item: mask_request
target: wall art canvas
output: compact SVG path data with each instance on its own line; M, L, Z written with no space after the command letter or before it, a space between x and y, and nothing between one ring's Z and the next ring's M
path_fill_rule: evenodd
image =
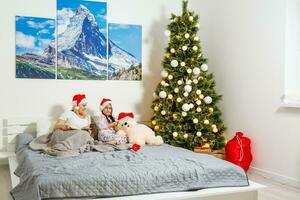
M99 2L79 0L57 0L57 30L58 34L57 39L57 75L58 79L92 80L107 80L107 4L104 2Z
M123 24L109 23L108 26L109 31L108 36L109 34L108 47L108 58L109 56L108 65L108 80L142 80L142 25Z
M15 20L16 22L16 33L15 37L16 47L16 78L43 79L55 79L56 75L56 62L55 39L55 19L34 17L16 16Z

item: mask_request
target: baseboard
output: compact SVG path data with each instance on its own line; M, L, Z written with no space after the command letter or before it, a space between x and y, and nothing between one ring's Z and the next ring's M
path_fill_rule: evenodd
M251 166L250 168L250 172L260 175L264 177L275 181L280 183L300 189L300 180L299 180L289 177L272 172L265 170L257 168Z

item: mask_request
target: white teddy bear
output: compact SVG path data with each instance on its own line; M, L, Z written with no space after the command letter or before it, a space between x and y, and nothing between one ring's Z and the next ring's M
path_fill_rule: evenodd
M124 135L128 137L128 139L129 143L141 145L141 146L146 144L153 145L160 145L164 142L161 136L155 136L155 135L154 131L145 125L141 124L139 124L134 120L134 116L133 113L125 113L123 112L119 114L118 120L118 134Z

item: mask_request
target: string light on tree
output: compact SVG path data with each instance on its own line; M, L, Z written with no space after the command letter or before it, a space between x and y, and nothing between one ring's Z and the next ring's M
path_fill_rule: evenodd
M187 39L190 37L189 33L187 33L183 36Z
M175 52L176 52L174 48L171 48L170 51L173 55Z
M198 47L197 46L193 46L193 50L196 51L198 50Z
M174 79L173 78L173 75L169 75L168 78L170 80Z
M203 134L199 131L195 134L199 137L203 136L201 135Z
M194 41L199 41L199 39L196 35L194 38Z
M172 136L173 134L173 137L177 137L178 135L178 133L177 132L173 132Z
M191 74L192 73L192 69L188 68L187 71L188 74Z
M189 48L186 46L182 46L182 50L185 51Z
M185 62L181 62L180 65L183 67L186 65Z

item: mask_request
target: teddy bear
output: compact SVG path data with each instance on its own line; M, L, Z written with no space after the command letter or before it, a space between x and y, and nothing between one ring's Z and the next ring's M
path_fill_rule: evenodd
M137 123L134 119L134 114L132 113L125 113L123 112L119 114L118 119L118 134L124 135L128 137L128 139L129 143L141 145L141 146L146 144L153 145L158 145L156 146L163 144L163 140L161 136L155 136L155 135L154 131L145 125Z

